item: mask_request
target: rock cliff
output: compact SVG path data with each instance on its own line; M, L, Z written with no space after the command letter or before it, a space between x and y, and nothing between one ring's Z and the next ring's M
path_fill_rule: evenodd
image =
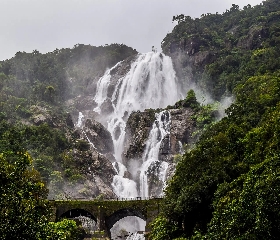
M159 156L159 160L166 161L173 164L174 156L177 154L182 153L184 144L191 144L194 140L192 134L196 129L195 121L191 119L194 114L194 110L190 108L185 107L178 109L174 107L167 110L170 112L171 118L170 134L167 135L162 142L160 148ZM129 160L134 159L141 159L143 155L146 146L146 142L148 138L150 131L155 119L155 113L160 111L159 109L155 110L150 109L143 112L134 112L129 116L126 129L126 137L123 158L124 162L128 164Z
M175 106L167 108L171 118L170 129L170 133L164 137L160 144L158 159L159 161L154 163L148 168L147 177L149 188L149 196L159 196L165 183L160 178L161 162L168 162L168 167L165 181L167 180L173 175L176 164L176 155L184 153L184 145L188 145L193 143L194 139L192 135L196 130L196 123L193 119L195 112L192 108L187 107L177 108ZM135 170L135 166L139 166L143 163L144 153L147 149L147 141L151 130L155 120L155 114L163 110L164 109L157 109L155 110L149 109L142 112L133 112L128 119L126 129L126 136L123 157L123 162L127 167L129 172L133 173Z

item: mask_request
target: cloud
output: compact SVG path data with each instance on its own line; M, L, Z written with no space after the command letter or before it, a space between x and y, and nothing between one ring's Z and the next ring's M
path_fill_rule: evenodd
M198 2L197 0L84 0L82 1L74 0L2 0L1 5L0 26L1 30L0 47L1 45L0 61L12 57L16 52L21 51L30 52L35 49L44 52L52 51L56 48L71 47L78 43L83 44L90 44L96 46L113 43L123 43L137 49L138 51L143 52L151 51L151 47L155 46L160 50L160 43L167 33L171 31L175 24L172 24L172 16L177 15L182 13L194 17L198 17L203 13L208 13L223 12L231 6L233 0L202 0ZM233 2L241 7L248 4L254 5L259 4L261 0L236 0Z

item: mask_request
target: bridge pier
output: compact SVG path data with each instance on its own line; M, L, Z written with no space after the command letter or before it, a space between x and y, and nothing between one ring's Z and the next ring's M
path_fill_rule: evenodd
M97 225L99 231L103 231L107 232L107 230L105 222L105 214L103 208L99 206L98 208L98 212Z

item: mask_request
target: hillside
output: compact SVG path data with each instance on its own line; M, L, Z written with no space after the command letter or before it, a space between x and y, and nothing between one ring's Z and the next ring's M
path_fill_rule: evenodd
M198 19L194 19L181 15L173 18L178 24L171 33L167 35L162 44L163 50L172 57L182 77L186 76L186 81L192 81L211 93L215 99L220 99L224 96L234 94L235 102L226 110L227 116L207 130L201 137L194 149L184 154L182 160L177 165L175 175L168 184L163 213L153 225L152 239L174 239L178 237L186 237L181 239L277 239L279 235L279 191L280 187L279 162L279 128L279 111L280 67L279 63L280 7L279 1L269 0L258 6L253 7L247 6L242 10L236 5L222 14L207 14Z
M19 238L24 235L26 239L56 239L61 226L63 232L70 231L67 239L71 239L72 234L79 232L75 223L63 222L56 226L48 223L48 205L46 199L94 199L132 197L160 197L168 178L162 212L152 224L152 232L148 235L151 240L175 239L279 239L280 209L279 204L280 186L280 3L276 0L268 0L254 7L248 5L241 9L235 4L222 14L204 14L199 18L193 19L189 16L179 15L172 17L178 23L162 42L163 53L154 52L139 54L133 49L119 43L97 47L79 44L70 49L57 49L51 53L42 54L35 50L31 53L17 52L13 58L0 62L0 181L0 205L3 210L0 214L0 234L5 239ZM220 114L222 102L229 98L235 100L224 114ZM196 101L201 93L208 99L203 102Z
M191 17L182 15L174 16L172 20L178 22L171 33L167 34L162 43L163 52L171 56L175 65L177 73L180 77L185 78L185 82L195 82L215 99L219 100L222 96L233 93L237 85L243 83L250 77L278 71L280 65L279 60L279 27L280 7L278 1L273 1L269 0L260 5L253 7L249 5L240 10L238 5L233 4L230 10L226 10L223 14L202 14L201 18L192 19Z
M0 62L0 100L1 108L0 112L1 138L0 148L2 152L19 149L27 150L31 155L33 159L32 165L39 171L43 179L48 185L50 189L49 198L63 197L73 187L67 186L63 189L65 181L78 187L73 190L75 197L88 196L88 192L91 192L90 196L97 196L107 191L87 183L89 179L88 165L95 165L93 172L99 171L100 167L107 170L111 178L107 176L98 180L101 187L104 181L110 185L114 171L107 159L97 159L98 152L89 151L89 144L81 139L81 133L74 128L78 115L76 108L67 104L71 100L78 104L80 95L93 97L96 91L96 82L104 73L106 69L110 68L118 62L138 53L131 48L124 45L115 44L97 47L79 44L70 49L57 49L51 53L42 54L35 50L31 53L17 52L13 58ZM114 197L113 192L109 191L106 195ZM92 128L98 126L94 123L90 123ZM80 159L85 159L82 165Z

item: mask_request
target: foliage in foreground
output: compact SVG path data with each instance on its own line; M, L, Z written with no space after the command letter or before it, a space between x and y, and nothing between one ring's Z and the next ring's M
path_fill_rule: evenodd
M83 233L82 229L78 227L75 221L66 219L61 220L63 221L57 222L49 222L47 230L46 240L76 240L83 239Z
M171 237L177 229L178 228L174 225L175 224L171 222L165 217L160 215L156 217L156 218L150 225L153 230L149 235L149 239L157 240L161 240L164 239L168 240L172 239Z
M236 101L227 111L228 116L205 131L194 149L186 153L178 164L174 176L167 186L165 202L163 206L164 216L169 222L175 223L179 227L176 231L167 236L172 239L179 235L195 239L195 235L207 239L277 239L279 235L279 215L280 209L279 205L280 173L279 156L280 144L280 97L279 93L280 85L280 74L275 74L249 78L247 82L236 89ZM152 235L156 235L157 223L155 221Z
M38 239L47 240L65 240L80 239L81 233L74 220L66 220L56 223L49 222L51 207L46 199L47 194L47 190L44 184L41 180L39 173L31 167L32 160L29 153L19 148L15 151L3 151L0 155L0 224L0 239L7 240L13 239L26 240Z
M37 239L44 230L47 224L48 216L48 207L45 200L47 192L45 185L41 181L38 173L32 169L28 169L31 163L31 158L27 152L21 152L20 150L17 152L4 152L0 154L0 176L1 180L0 191L0 236L4 239Z
M177 229L165 238L174 239L182 237L192 239L278 239L280 232L279 228L280 196L279 192L280 186L280 116L279 31L279 1L267 0L261 5L240 11L236 5L221 16L217 14L204 15L201 19L182 18L173 33L167 36L166 40L182 36L187 39L194 37L206 37L200 33L213 34L206 29L199 29L203 23L210 23L211 18L218 20L214 24L207 27L222 32L217 36L225 42L217 42L214 38L204 39L205 46L204 50L217 52L215 61L204 68L209 75L213 94L216 99L227 90L234 93L236 100L226 111L227 116L217 123L209 127L201 136L194 149L185 153L177 165L175 174L166 189L166 197L163 207L163 217L168 222L176 225ZM250 49L246 48L244 44L248 39L241 37L248 32L261 30L263 34L258 38L258 42L253 42ZM155 220L151 237L156 240L160 233L156 231L160 223ZM228 31L236 27L240 30L230 37ZM230 45L225 44L230 39L234 40ZM254 15L257 22L249 21ZM170 43L165 41L165 46Z

